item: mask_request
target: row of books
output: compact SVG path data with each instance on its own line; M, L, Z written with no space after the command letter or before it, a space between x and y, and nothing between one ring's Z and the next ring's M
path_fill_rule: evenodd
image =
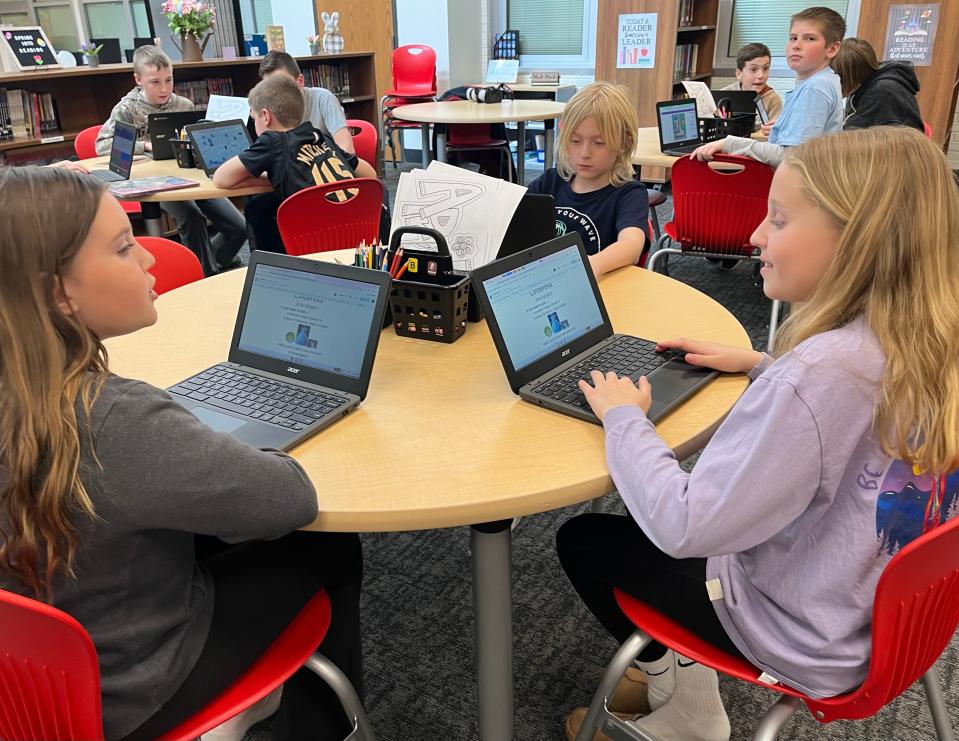
M339 96L347 96L351 95L348 68L346 64L321 64L316 66L311 66L303 69L305 84L310 87L324 87Z
M698 56L699 44L683 44L676 46L674 62L674 70L673 79L677 81L689 78L695 76Z
M50 93L40 93L23 90L0 88L0 139L10 139L16 137L38 137L45 133L59 128L59 121L55 103Z
M689 26L693 25L694 9L695 0L680 0L679 9L679 27Z
M187 81L174 83L174 93L192 101L195 106L202 107L207 105L210 95L234 96L232 79L227 77L223 78L210 77L203 80Z

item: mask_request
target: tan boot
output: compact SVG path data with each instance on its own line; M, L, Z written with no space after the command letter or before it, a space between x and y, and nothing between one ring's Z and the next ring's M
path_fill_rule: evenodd
M585 707L579 707L570 712L566 719L565 726L565 730L567 741L574 741L585 719L589 709ZM601 731L597 731L594 735L592 741L613 741L606 734ZM633 714L628 714L616 712L613 714L622 720L635 720L637 716Z
M647 692L648 688L646 676L642 671L634 667L629 667L617 685L612 695L607 702L607 706L610 711L621 713L646 715L652 712L648 701Z

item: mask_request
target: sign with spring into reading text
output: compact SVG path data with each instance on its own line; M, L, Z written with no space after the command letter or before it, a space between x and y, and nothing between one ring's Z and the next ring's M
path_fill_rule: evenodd
M618 16L617 68L652 68L655 63L657 20L657 13L643 13L639 14L622 14Z
M23 70L59 67L59 63L51 46L42 28L38 26L34 27L6 28L0 31L0 37L15 60L16 66Z

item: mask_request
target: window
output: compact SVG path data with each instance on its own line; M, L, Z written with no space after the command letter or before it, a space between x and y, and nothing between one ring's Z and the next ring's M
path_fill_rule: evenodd
M784 56L791 16L814 4L833 9L846 19L848 36L854 36L858 20L860 0L817 0L815 4L807 0L782 0L774 4L764 0L720 0L715 65L719 69L735 70L735 58L738 50L747 43L761 42L768 46L773 56L773 68L789 72Z
M70 5L62 5L35 6L35 10L38 24L43 28L49 41L56 50L78 51L80 40L73 10Z
M491 29L495 34L510 29L517 30L519 34L521 68L547 67L555 69L573 69L580 68L591 73L595 65L595 40L597 0L492 0Z
M90 37L98 39L111 38L119 38L120 49L133 49L133 32L131 18L124 10L122 2L85 3L84 8Z

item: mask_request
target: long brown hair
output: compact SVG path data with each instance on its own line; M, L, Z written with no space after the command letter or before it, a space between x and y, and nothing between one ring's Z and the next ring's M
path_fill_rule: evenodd
M787 351L811 336L839 327L862 315L878 339L886 359L874 410L875 432L885 451L926 473L943 474L959 467L959 193L942 150L915 129L881 126L815 138L790 151L783 164L799 173L805 195L835 220L841 232L833 265L808 301L804 302L785 323L777 341L777 352Z
M873 76L880 66L873 48L866 40L854 37L843 39L838 53L831 62L831 66L840 79L843 97L848 97Z
M76 318L61 311L56 300L55 286L62 290L62 276L86 238L101 202L103 187L94 180L65 170L35 167L9 167L0 169L0 485L0 502L5 510L10 531L0 533L0 566L34 591L39 598L50 599L53 580L58 573L71 574L77 546L77 513L93 514L93 506L80 477L81 437L89 434L89 412L107 374L106 351L97 337ZM77 403L83 410L78 420Z

